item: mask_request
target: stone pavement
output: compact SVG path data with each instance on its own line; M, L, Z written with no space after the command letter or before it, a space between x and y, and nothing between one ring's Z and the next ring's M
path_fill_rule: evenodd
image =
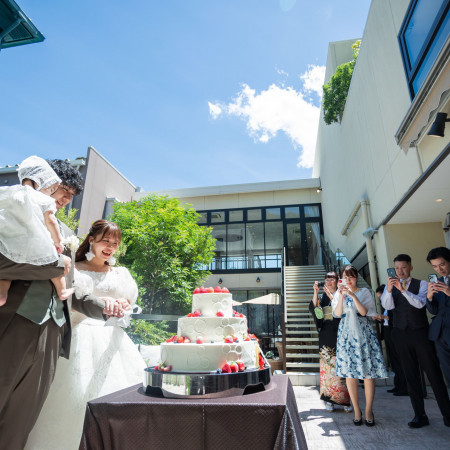
M420 429L411 429L406 425L414 416L409 397L397 397L387 392L388 386L377 387L375 392L374 411L376 425L371 428L364 425L358 427L353 425L353 413L345 413L341 407L337 407L333 413L325 410L324 404L319 397L319 388L315 386L294 386L299 414L309 450L326 449L330 450L341 449L373 450L384 449L431 449L435 450L450 449L450 428L445 426L432 391L428 385L428 397L425 401L425 408L431 424ZM364 415L365 402L364 397L364 389L359 388L360 405Z

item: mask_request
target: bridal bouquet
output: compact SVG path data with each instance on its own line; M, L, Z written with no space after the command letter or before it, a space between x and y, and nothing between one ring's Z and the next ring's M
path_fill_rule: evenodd
M71 236L70 236L63 241L63 244L71 250L71 252L75 253L78 249L80 244L79 245L79 240L77 236L73 235Z

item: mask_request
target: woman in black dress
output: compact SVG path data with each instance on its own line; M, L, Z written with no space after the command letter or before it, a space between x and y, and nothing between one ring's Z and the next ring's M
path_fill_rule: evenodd
M313 316L318 330L319 336L320 376L320 391L321 399L325 401L325 406L328 411L333 411L335 405L343 405L346 412L352 411L349 394L346 385L345 378L336 377L336 349L337 335L340 319L333 317L331 302L337 289L338 276L336 272L328 272L325 278L325 282L323 288L323 293L319 294L320 286L317 280L314 284L314 295L309 307L309 309Z

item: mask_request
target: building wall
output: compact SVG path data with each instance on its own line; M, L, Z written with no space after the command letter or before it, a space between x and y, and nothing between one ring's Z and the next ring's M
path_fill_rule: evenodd
M89 146L88 151L84 190L81 205L80 224L78 230L78 235L81 236L87 233L93 221L103 218L105 207L105 200L109 198L115 198L121 202L130 202L135 191L135 186L130 182L101 155L93 148Z
M415 182L445 147L443 140L424 137L419 144L419 150L411 148L405 153L397 144L394 136L411 104L397 37L410 0L374 0L371 5L341 124L326 125L321 119L318 134L315 168L312 176L320 177L322 186L322 206L325 237L333 248L340 248L348 258L352 259L355 254L366 243L363 234L365 224L359 212L345 237L340 233L358 201L363 198L369 199L369 224L374 228L378 228ZM408 224L405 228L411 232L404 235L417 240L409 242L397 230L401 230L403 225L381 228L373 240L380 273L385 271L395 253L414 247L415 259L421 261L433 242L443 242L442 223L425 224ZM327 65L326 81L333 74L337 65L347 61L354 40L330 43ZM398 238L398 245L393 244Z

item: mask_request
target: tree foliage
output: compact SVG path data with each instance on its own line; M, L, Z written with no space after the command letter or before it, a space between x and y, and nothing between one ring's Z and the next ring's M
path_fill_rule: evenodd
M322 106L325 124L329 125L335 122L341 123L342 118L354 69L359 52L361 41L359 40L352 45L354 59L349 62L339 65L328 83L323 86L323 101Z
M121 257L121 263L130 269L140 288L143 309L145 313L184 314L189 310L192 289L210 274L206 271L201 269L202 265L211 263L215 246L215 242L210 233L211 229L197 224L199 216L190 205L182 205L177 199L152 194L140 200L126 203L116 203L110 219L118 224L122 231L122 238L127 248L125 255Z
M75 218L78 211L77 209L73 208L66 210L66 208L62 208L56 212L56 217L70 229L73 231L77 228L79 224L79 220Z
M125 329L128 335L135 344L150 345L158 345L161 343L166 341L171 335L167 330L168 325L165 321L161 322L154 322L154 323L144 320L137 319L131 321L131 325Z

